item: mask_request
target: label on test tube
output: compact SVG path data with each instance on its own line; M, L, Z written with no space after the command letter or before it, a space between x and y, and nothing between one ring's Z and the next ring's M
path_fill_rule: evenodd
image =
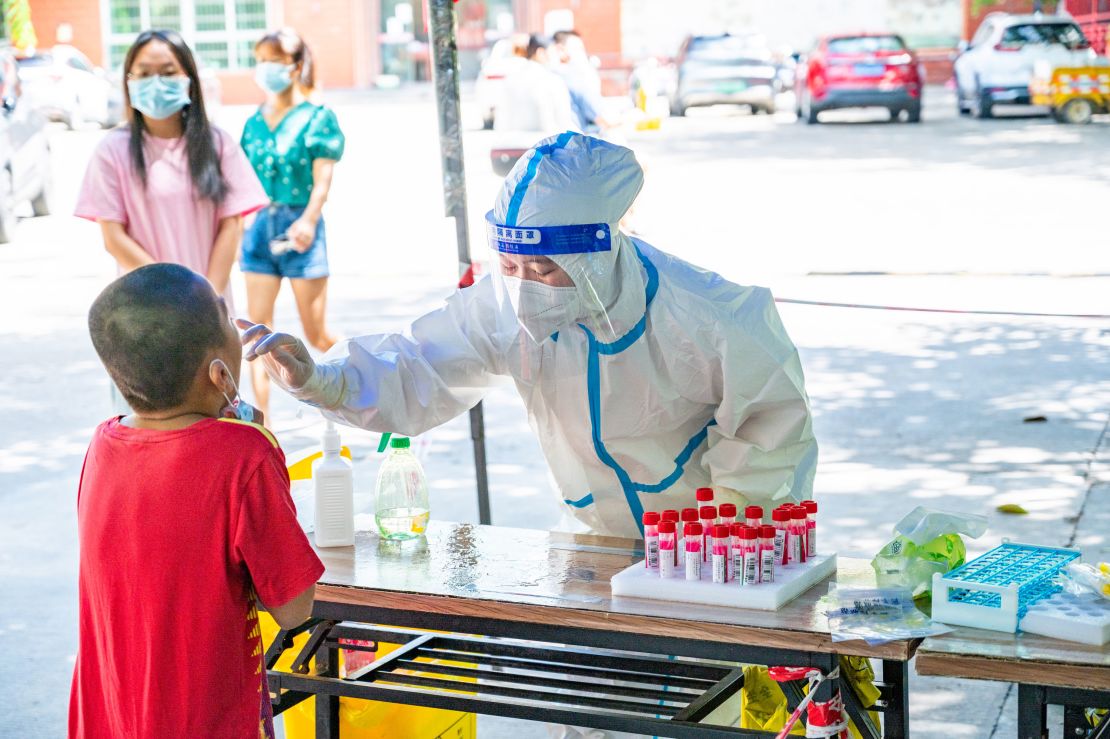
M793 561L799 563L804 563L808 560L807 551L807 531L806 526L807 514L804 508L800 505L792 506L791 513L791 522L797 543L797 556Z
M645 512L642 517L642 521L644 530L645 552L645 566L649 569L658 569L659 565L659 550L658 525L660 521L660 515L656 512Z
M665 520L660 522L659 527L659 570L661 578L668 579L675 577L677 561L675 551L676 542L675 525L674 521Z
M760 581L764 583L770 583L775 581L774 572L776 559L774 541L776 532L773 526L765 525L760 528Z
M745 586L758 584L760 572L758 535L759 531L753 527L746 527L743 534L744 546L744 569L743 574Z
M685 579L696 581L701 580L702 554L701 549L703 533L701 523L690 523L685 526Z
M728 525L717 525L713 527L712 570L712 579L714 583L727 583L730 578L730 533Z
M817 542L816 519L818 508L816 501L810 500L806 500L801 503L807 513L807 518L806 522L807 530L807 553L810 558L817 555Z
M774 510L772 516L775 533L774 545L775 549L775 561L778 566L783 566L787 564L787 556L788 554L786 545L787 531L787 526L789 522L789 517L786 511L781 507Z
M739 580L742 584L743 562L743 543L742 536L744 524L740 523L734 523L729 527L730 531L730 550L732 573L732 579Z

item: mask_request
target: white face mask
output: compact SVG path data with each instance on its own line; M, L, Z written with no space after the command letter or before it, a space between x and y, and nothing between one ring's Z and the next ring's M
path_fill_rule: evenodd
M522 326L537 343L541 343L559 330L571 325L580 318L581 306L577 288L573 287L554 287L539 282L508 276L503 276L510 301Z
M229 406L235 409L237 418L242 421L253 422L254 416L254 410L252 406L243 402L237 386L228 366L219 358L213 360L213 364L218 362L224 369L235 393L235 397L234 401L229 397L227 393L221 390Z

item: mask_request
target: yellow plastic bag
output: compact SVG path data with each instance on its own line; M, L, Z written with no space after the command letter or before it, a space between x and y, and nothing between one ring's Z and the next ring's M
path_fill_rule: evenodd
M340 739L477 739L476 714L348 698L340 698ZM310 698L283 712L286 739L310 739L315 736L315 698ZM295 657L308 639L308 633L297 636L292 648L285 650L275 669L288 671ZM278 626L268 614L263 612L258 614L264 643L270 646L278 631ZM384 656L400 646L379 643L378 656ZM340 654L340 670L344 669L341 649Z
M786 697L779 683L770 678L766 666L745 666L745 683L741 693L743 697L740 728L780 731L792 712L787 707ZM861 657L840 657L841 675L850 685L866 709L874 704L880 696L880 692L874 685L874 672L868 659ZM798 721L789 734L804 736L806 728ZM853 739L862 739L862 735L850 721L849 730ZM879 718L877 712L870 712L872 722L879 727Z

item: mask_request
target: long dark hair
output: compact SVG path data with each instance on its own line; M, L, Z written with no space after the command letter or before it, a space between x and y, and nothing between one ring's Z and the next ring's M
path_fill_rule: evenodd
M146 130L144 116L131 107L127 81L127 76L140 50L153 40L161 41L169 46L189 80L190 103L183 112L183 124L189 170L196 195L218 204L224 200L229 188L221 170L220 153L216 148L214 133L209 123L204 104L198 69L192 53L180 34L171 30L147 30L138 35L125 57L123 90L125 107L128 113L130 134L129 148L132 164L144 185L148 181L143 145L143 134Z
M294 30L290 28L285 28L269 32L256 42L255 49L264 46L273 46L280 50L282 54L287 55L291 58L294 64L300 64L300 73L295 81L302 90L307 91L313 90L315 86L315 68L313 56L309 48L300 35Z

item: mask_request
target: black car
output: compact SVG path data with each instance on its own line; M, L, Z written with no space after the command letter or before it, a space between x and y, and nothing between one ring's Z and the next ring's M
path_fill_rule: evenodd
M0 243L10 242L17 222L16 210L27 202L35 216L49 215L51 208L51 164L45 117L23 100L16 60L10 50L0 48Z

